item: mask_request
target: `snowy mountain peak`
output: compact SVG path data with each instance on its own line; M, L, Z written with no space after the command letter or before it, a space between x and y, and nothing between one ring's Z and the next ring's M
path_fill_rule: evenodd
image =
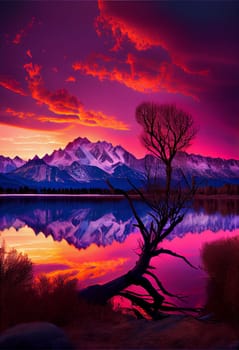
M0 173L9 173L20 167L26 163L26 162L19 157L17 156L13 159L12 159L9 157L5 157L0 155Z
M114 167L119 164L126 164L127 166L131 166L137 162L136 158L132 155L126 151L120 146L115 147L110 143L103 141L92 142L85 138L78 138L73 141L67 144L64 150L60 150L54 151L51 155L47 155L43 158L45 162L49 165L58 167L61 169L66 169L71 166L74 162L78 162L81 165L87 165L97 167L111 175L114 170Z
M63 187L84 188L86 187L103 188L107 187L106 182L109 179L116 188L129 188L128 178L133 183L140 182L144 178L145 168L145 163L158 170L158 174L163 180L165 177L165 168L163 163L159 161L152 155L146 155L145 158L138 159L119 145L115 146L105 141L92 142L85 138L80 137L67 144L66 148L53 151L50 155L46 154L42 159L37 156L27 162L18 157L12 158L0 156L0 173L8 173L8 181L13 181L14 185L18 181L25 184L26 181L32 181L39 182L46 181L52 185L61 183ZM179 152L173 162L173 181L180 181L182 174L182 170L187 179L191 179L192 175L198 183L203 183L207 185L220 186L226 183L239 184L239 160L226 160L218 158L213 158Z
M86 145L90 143L91 143L86 137L82 138L83 137L79 137L77 138L71 142L68 143L65 149L66 150L72 150L77 148L81 146L82 145Z

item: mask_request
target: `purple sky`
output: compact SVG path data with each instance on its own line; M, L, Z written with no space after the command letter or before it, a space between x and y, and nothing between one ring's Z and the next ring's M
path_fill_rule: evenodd
M167 1L100 1L0 2L0 145L1 149L0 154L13 156L17 154L24 158L50 153L54 149L65 146L67 142L79 136L86 137L93 141L104 140L121 145L137 156L142 156L145 152L139 140L140 129L135 120L135 110L138 104L145 101L152 101L160 103L175 103L186 111L191 113L200 129L197 137L188 152L218 157L239 159L239 109L238 104L239 82L239 47L238 43L239 3L235 1Z

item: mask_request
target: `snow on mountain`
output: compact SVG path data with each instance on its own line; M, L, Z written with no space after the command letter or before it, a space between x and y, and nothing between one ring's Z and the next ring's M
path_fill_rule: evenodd
M107 188L106 180L110 180L113 186L127 189L130 187L127 179L131 180L136 186L141 186L141 182L144 177L145 167L147 163L153 170L157 169L157 174L161 179L165 179L165 168L163 163L151 155L147 155L142 159L138 159L128 152L121 146L114 146L110 143L104 141L92 142L87 139L80 137L69 143L64 149L55 150L51 155L46 154L42 159L36 157L26 162L17 157L13 159L0 156L0 172L5 173L7 177L3 179L3 183L8 183L7 179L17 183L25 183L22 181L32 181L36 183L44 185L44 181L53 186L61 184L64 187L78 187ZM182 171L187 178L191 179L192 175L200 184L217 186L222 185L227 182L234 183L239 183L239 160L226 160L218 158L213 158L179 152L173 162L173 181L178 181L181 177Z
M11 172L25 164L26 162L19 157L16 156L16 157L12 159L9 157L5 157L0 155L0 173L7 173Z
M178 169L182 169L186 175L198 177L202 179L234 179L239 181L239 160L226 160L219 158L204 157L199 155L188 154L184 152L180 152L175 158L173 165L176 172Z
M83 165L76 161L74 161L70 166L66 167L65 168L65 169L69 175L73 178L78 181L88 182L92 180L92 179L97 180L104 180L108 178L109 174L101 169L95 166L85 165Z
M69 143L64 150L61 149L53 152L51 155L47 155L43 158L45 162L49 165L53 165L63 169L70 166L75 162L79 163L81 165L88 165L97 167L109 174L112 174L116 165L120 164L124 164L130 167L137 168L139 167L140 161L138 160L131 154L125 150L120 146L115 147L110 143L103 141L99 141L94 143L89 141L87 138L77 138L77 139Z
M104 172L96 174L105 179L108 174L114 177L119 178L141 178L145 168L145 162L154 167L158 167L158 175L164 178L165 174L164 166L162 162L149 155L142 159L138 159L128 152L121 146L114 146L110 143L103 141L91 142L86 138L79 138L69 143L64 150L54 151L51 155L47 155L43 158L47 164L56 166L60 169L66 169L73 176L75 180L81 181L85 179L88 181L93 177L89 175L90 167L96 167ZM216 158L205 157L198 155L190 155L184 152L179 152L173 163L174 173L174 178L178 177L181 170L183 170L184 174L190 176L194 176L201 179L229 179L231 178L239 180L239 161L235 160L227 160ZM89 166L85 168L82 166Z
M45 160L41 159L37 156L36 156L31 160L30 160L21 167L13 171L12 174L16 175L21 178L27 179L38 183L42 182L53 183L63 183L63 184L68 182L69 184L75 182L73 178L66 172L64 170L60 170L56 167L47 165L44 161Z

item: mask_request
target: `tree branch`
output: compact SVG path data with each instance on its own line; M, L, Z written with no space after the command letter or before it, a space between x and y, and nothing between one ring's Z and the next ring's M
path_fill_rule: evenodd
M155 281L160 289L165 295L176 298L180 300L185 299L185 296L181 296L168 292L156 275L149 271L147 271L144 273L152 277Z
M191 264L189 260L182 255L176 253L168 249L161 248L157 250L152 254L155 256L157 256L161 254L166 254L171 255L175 257L179 258L183 260L191 267L195 269L197 269L197 267L196 267L192 264Z

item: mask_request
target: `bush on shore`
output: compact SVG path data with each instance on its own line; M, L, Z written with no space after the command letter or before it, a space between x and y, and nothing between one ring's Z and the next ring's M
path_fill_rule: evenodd
M237 237L227 239L221 239L214 242L205 244L202 251L202 259L204 268L208 275L207 296L206 310L213 313L217 319L233 324L239 324L239 238Z
M0 331L7 328L23 322L44 321L51 322L59 326L66 326L75 322L86 322L91 319L98 320L104 319L113 322L119 318L109 305L103 307L94 305L89 305L83 300L79 299L77 292L77 280L72 278L67 274L50 277L43 275L34 278L33 269L33 264L27 255L20 253L13 249L7 252L4 243L0 248Z

